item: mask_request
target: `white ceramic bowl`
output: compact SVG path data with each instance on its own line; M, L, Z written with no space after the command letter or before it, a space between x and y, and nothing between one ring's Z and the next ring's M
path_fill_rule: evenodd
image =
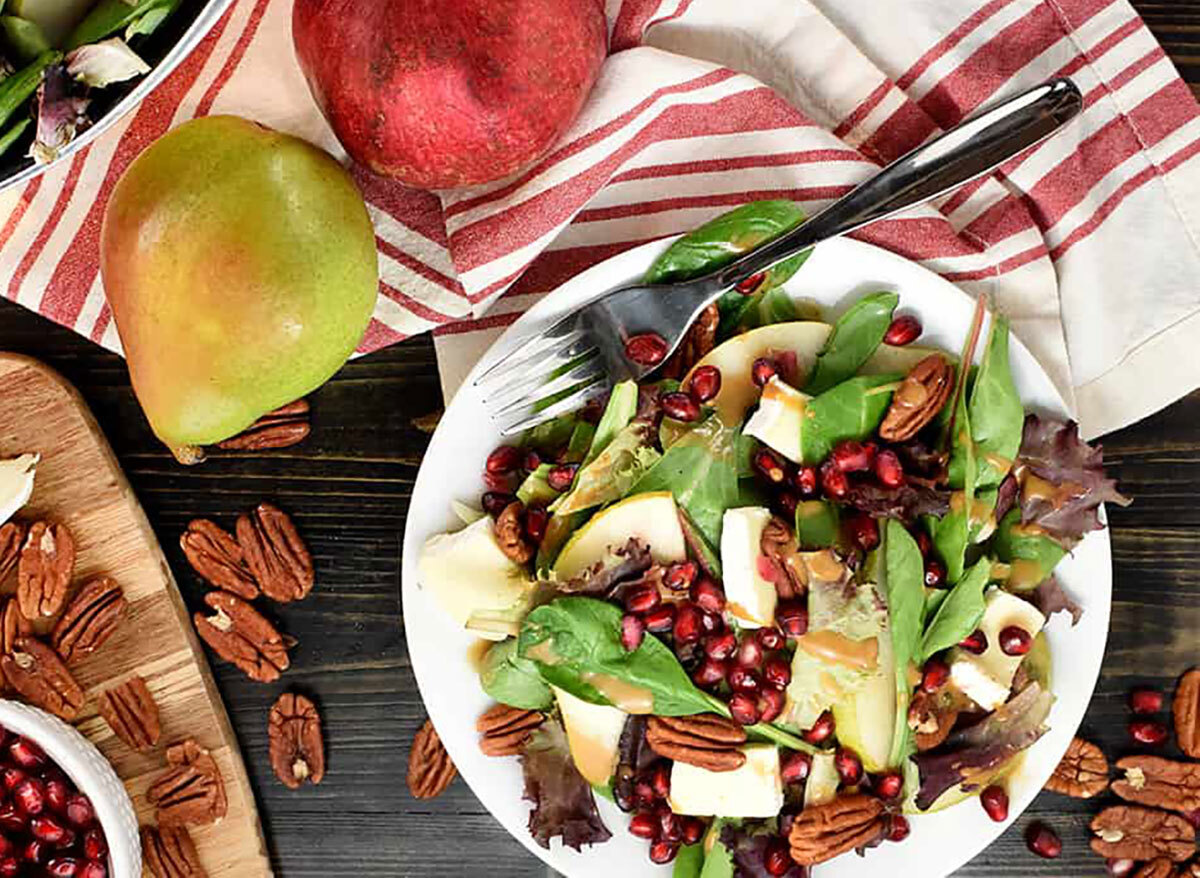
M49 713L15 701L0 699L0 727L36 742L91 801L109 846L109 873L112 878L141 878L142 864L138 821L130 798L114 769L94 745L75 729Z

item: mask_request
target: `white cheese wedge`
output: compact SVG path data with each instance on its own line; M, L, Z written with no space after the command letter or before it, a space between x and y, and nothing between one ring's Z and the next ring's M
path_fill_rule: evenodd
M763 818L776 816L784 803L778 749L772 744L754 744L741 747L746 756L746 762L735 771L715 772L681 762L675 762L672 769L669 802L672 812L685 815Z
M987 649L978 656L956 646L950 653L951 681L964 693L982 708L991 711L1007 701L1016 672L1024 657L1006 655L1000 647L1000 632L1008 626L1017 626L1026 630L1033 637L1039 634L1046 620L1041 612L1030 603L997 587L989 591L985 598L985 612L979 628L987 639Z
M824 804L833 800L836 796L840 781L840 777L837 771L834 752L830 751L813 754L808 778L805 785L804 802L804 808Z
M763 389L758 409L746 424L744 431L791 461L798 463L802 461L801 446L802 424L809 396L793 388L775 375Z
M12 459L0 460L0 525L4 524L26 504L32 495L37 465L40 460L39 454L29 453Z
M774 584L762 576L758 562L761 553L761 538L764 529L771 518L770 510L760 507L743 507L726 510L723 515L721 542L721 558L726 596L726 609L744 627L755 628L774 624L777 594Z
M603 786L609 781L616 767L620 739L627 717L624 712L612 706L595 704L585 701L557 687L552 687L560 709L572 758L581 775L592 785Z

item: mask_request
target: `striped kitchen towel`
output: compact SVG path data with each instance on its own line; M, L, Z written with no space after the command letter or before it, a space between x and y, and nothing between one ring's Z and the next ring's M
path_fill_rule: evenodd
M544 294L584 268L637 244L686 230L735 205L756 198L791 198L813 212L901 154L990 101L1054 76L1071 75L1085 94L1087 110L1066 132L939 203L875 225L857 236L917 261L973 293L990 293L1074 407L1089 437L1132 423L1200 385L1200 161L1200 121L1195 100L1128 1L1117 0L607 0L611 53L582 114L548 156L515 178L465 191L423 193L356 171L375 220L382 276L381 297L361 350L371 350L432 330L448 396L495 335ZM200 114L236 113L308 138L345 158L307 93L290 48L291 0L238 0L198 48L141 106L72 160L0 199L0 292L114 350L120 347L98 276L97 242L104 205L115 181L141 149L172 126Z

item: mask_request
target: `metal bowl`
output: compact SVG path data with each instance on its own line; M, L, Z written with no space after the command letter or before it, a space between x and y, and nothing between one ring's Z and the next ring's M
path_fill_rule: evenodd
M173 14L152 34L136 43L135 50L151 67L150 72L142 77L91 91L89 115L93 123L60 151L54 162L38 164L27 155L28 132L0 161L0 191L24 183L71 156L95 140L120 118L136 107L145 96L165 79L198 44L235 0L184 0Z

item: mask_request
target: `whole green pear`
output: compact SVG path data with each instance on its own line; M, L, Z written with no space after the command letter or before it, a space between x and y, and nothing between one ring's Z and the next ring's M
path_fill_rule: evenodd
M240 433L267 412L302 397L327 381L353 353L369 322L378 290L378 266L373 229L363 199L350 175L327 153L304 141L235 116L212 116L188 122L166 134L138 156L113 189L101 232L101 270L105 292L114 316L137 396L156 435L185 463L203 458L200 448Z

